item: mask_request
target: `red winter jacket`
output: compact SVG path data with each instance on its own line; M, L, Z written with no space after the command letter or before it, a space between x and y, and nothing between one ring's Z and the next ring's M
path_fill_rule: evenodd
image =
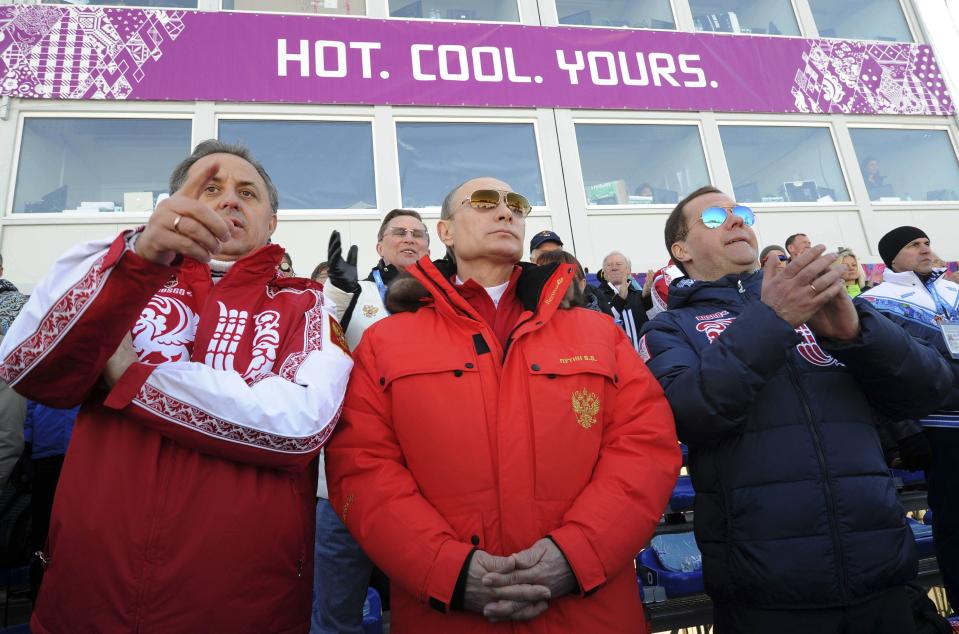
M325 454L332 503L359 544L392 580L392 631L399 633L547 632L634 633L645 629L633 558L651 536L668 499L681 463L671 412L658 385L624 335L606 315L580 308L558 309L573 275L572 267L529 267L522 273L517 288L525 307L505 351L492 331L448 282L450 271L441 272L426 257L407 270L429 291L425 305L415 312L396 314L369 327L357 349L343 419ZM583 595L553 600L546 612L530 622L493 624L478 614L448 610L461 568L473 546L498 556L521 551L549 534L567 557Z
M215 286L207 266L188 259L179 267L158 266L140 258L128 247L128 234L113 241L81 245L64 256L40 285L2 343L0 376L27 397L60 408L82 403L56 494L47 550L49 564L31 626L33 632L306 632L309 628L314 517L315 457L337 420L351 363L342 334L322 305L323 296L311 282L274 276L283 249L269 245L238 261ZM98 379L107 360L128 332L143 363L134 363L108 393Z

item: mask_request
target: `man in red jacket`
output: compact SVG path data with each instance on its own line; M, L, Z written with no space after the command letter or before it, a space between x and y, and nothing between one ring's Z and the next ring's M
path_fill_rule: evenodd
M145 228L71 249L40 284L2 342L0 377L25 396L53 407L81 406L55 499L46 554L47 570L31 624L32 632L307 632L310 617L315 457L337 421L351 364L346 342L317 285L308 280L277 275L284 249L268 242L276 226L277 193L267 173L244 148L210 140L202 143L171 175L170 197L157 206Z
M571 264L538 267L520 263L528 201L494 178L477 178L454 189L445 199L437 231L453 258L433 263L425 256L393 283L386 298L393 315L369 327L358 347L341 428L327 450L327 472L332 504L362 547L392 580L392 629L396 632L499 632L489 621L516 620L518 632L641 632L644 618L632 559L654 531L678 474L680 457L671 414L662 392L620 329L606 316L584 308Z

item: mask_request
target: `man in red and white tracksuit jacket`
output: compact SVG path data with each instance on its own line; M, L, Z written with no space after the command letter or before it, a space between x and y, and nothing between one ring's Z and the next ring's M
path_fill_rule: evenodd
M158 206L144 230L76 247L61 258L39 286L2 343L0 377L27 397L58 408L82 404L56 496L46 553L47 569L31 625L32 632L307 632L310 618L316 468L314 459L336 424L352 363L342 331L326 308L320 287L308 280L276 276L283 249L267 242L276 225L276 190L265 171L241 148L210 141L202 143L171 177L172 196Z

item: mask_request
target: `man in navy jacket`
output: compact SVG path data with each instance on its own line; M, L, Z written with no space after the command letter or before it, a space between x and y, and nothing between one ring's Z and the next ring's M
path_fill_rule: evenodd
M714 621L718 634L733 632L849 632L907 634L915 630L904 584L916 575L914 543L885 464L876 429L874 406L892 419L919 417L942 402L951 386L951 373L939 353L910 337L867 305L854 306L845 290L833 255L825 255L822 245L806 250L779 273L772 264L759 272L752 213L715 188L705 186L679 203L666 223L666 246L686 275L669 289L669 310L646 325L639 350L665 390L675 416L679 438L690 446L690 469L696 491L696 538L702 553L706 589L714 601Z

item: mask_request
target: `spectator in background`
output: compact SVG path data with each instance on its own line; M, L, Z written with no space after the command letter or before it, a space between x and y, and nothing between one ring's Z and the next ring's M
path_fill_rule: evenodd
M28 296L21 293L13 283L3 277L3 258L0 254L0 335L6 334L7 330L28 300Z
M884 176L880 173L878 159L871 156L866 156L861 163L862 172L867 190L870 200L877 200L884 196L894 196L891 186L886 185Z
M915 631L907 582L916 576L915 544L887 469L876 430L874 408L901 417L931 410L948 394L953 375L937 352L915 341L867 305L854 306L822 245L807 250L780 271L771 259L760 273L753 212L713 187L703 187L679 203L666 221L665 244L671 255L688 276L670 287L668 309L645 326L641 353L664 388L675 415L679 439L689 444L689 467L695 491L695 535L701 551L706 591L713 599L716 634L849 634L908 634Z
M311 279L314 281L324 285L326 284L329 276L329 261L323 261L316 266L311 275Z
M282 277L295 277L295 273L293 268L292 259L289 252L284 251L282 259L278 266L279 276Z
M785 243L786 250L791 260L792 259L797 257L811 247L811 242L807 235L802 233L797 233L788 237Z
M0 346L0 376L22 395L55 408L81 406L52 512L43 585L30 625L33 632L303 632L308 628L312 583L309 549L313 526L316 457L338 420L352 363L343 334L312 281L276 277L284 249L268 242L277 225L278 192L265 170L244 147L207 139L172 171L169 196L158 204L144 228L71 248L42 280Z
M333 231L329 240L328 257L330 276L324 292L336 303L338 316L352 350L356 348L367 328L390 315L385 305L386 290L397 275L429 253L429 234L419 213L413 210L395 209L387 213L378 229L376 250L381 259L364 280L359 280L356 266L358 250L355 245L348 250L347 257L343 259L341 238L338 231ZM314 597L311 634L362 634L362 610L374 565L354 539L330 505L325 473L325 457L322 453L317 494L315 551L314 556Z
M765 267L767 260L775 258L775 267L780 270L784 268L789 260L789 257L783 248L776 245L771 245L764 248L760 254L759 262L761 267Z
M502 181L486 177L464 182L445 197L436 231L453 256L433 263L424 257L391 286L387 301L398 312L369 328L354 355L356 361L341 425L326 454L332 504L364 549L392 580L392 628L397 632L437 633L534 632L603 633L645 631L633 560L654 530L679 472L680 454L668 407L660 390L620 330L607 317L587 310L561 308L574 276L573 265L536 266L520 262L528 201Z
M559 236L555 232L548 230L544 230L534 235L530 241L530 262L534 264L539 264L538 259L540 254L551 251L560 250L563 248L563 243Z
M950 604L956 609L959 605L959 458L959 360L954 359L945 343L941 324L959 319L959 285L945 279L941 270L933 270L933 254L928 236L919 228L904 225L884 234L879 243L879 252L886 266L882 283L860 295L856 302L868 302L907 333L938 350L951 369L952 389L941 410L919 420L921 427L914 428L917 435L898 441L904 465L911 470L925 469L928 488L928 501L933 513L934 544L941 574Z
M50 524L51 512L58 481L72 433L79 406L63 409L50 407L29 400L24 425L24 441L30 444L30 453L33 470L31 504L32 520L29 539L31 552L39 552L45 550ZM44 568L42 560L35 559L31 562L30 577L32 601L36 600L41 584Z
M634 190L636 195L641 197L648 198L652 200L654 196L654 191L652 186L648 182L644 182L638 187Z
M839 262L842 266L842 278L849 296L855 298L864 291L867 290L865 273L854 252L850 249L840 248L837 253Z
M564 308L575 306L581 306L596 311L606 313L612 317L611 307L601 298L597 294L595 290L587 283L584 270L577 258L564 250L554 250L541 253L537 260L537 266L548 266L556 264L570 264L574 265L575 284L571 285L564 302Z
M944 260L934 253L933 268L942 271L942 276L949 281L955 283L959 283L959 270L956 271L950 270L948 263Z
M652 301L647 292L644 297L644 290L640 288L632 276L630 259L620 252L614 251L604 257L602 269L598 275L600 283L597 293L611 306L614 319L624 330L636 350L638 350L640 329L647 320L646 310L652 306Z

